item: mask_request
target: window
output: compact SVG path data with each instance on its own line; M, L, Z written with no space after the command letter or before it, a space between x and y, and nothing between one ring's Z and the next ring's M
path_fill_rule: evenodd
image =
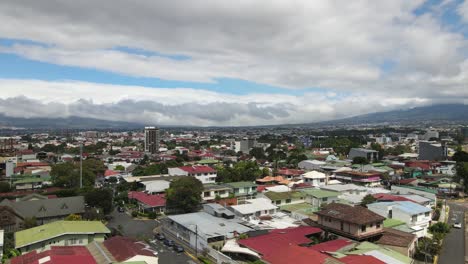
M370 223L372 224L368 225L372 228L374 225L374 223Z
M69 240L70 245L74 245L78 243L76 242L78 242L76 238L73 238Z
M321 199L323 200L321 201L325 202L329 199L326 197Z
M413 215L412 218L413 219L410 221L415 222L417 221L417 215Z
M209 197L210 196L210 192L204 192L204 197Z
M286 203L291 203L291 199L286 199Z
M430 213L431 212L426 212L425 215L427 217L429 217Z
M364 232L366 231L366 225L362 225L361 227L361 231Z
M277 200L275 203L278 205L281 204L281 200Z
M344 228L344 225L342 221L340 223L340 228L343 232Z
M381 222L379 222L376 224L376 228L380 228L381 226Z

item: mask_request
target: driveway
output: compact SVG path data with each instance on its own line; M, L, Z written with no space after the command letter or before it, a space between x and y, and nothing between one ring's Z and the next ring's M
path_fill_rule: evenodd
M107 226L118 229L119 226L121 226L123 235L126 236L140 239L147 238L153 238L153 229L157 226L157 222L153 220L141 220L133 219L127 212L121 213L115 210L111 213L112 219L108 222Z
M468 204L448 203L450 209L448 223L451 227L454 222L460 222L462 225L462 229L452 228L449 234L445 238L443 242L442 250L439 259L439 263L444 264L461 264L465 263L464 259L465 254L464 250L465 246L464 234L465 226L463 219L464 217L464 213L467 208Z

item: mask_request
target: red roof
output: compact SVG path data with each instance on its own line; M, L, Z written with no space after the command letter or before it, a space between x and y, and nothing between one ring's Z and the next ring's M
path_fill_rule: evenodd
M118 171L110 170L107 170L104 172L104 176L107 177L118 175L122 172Z
M138 241L132 238L119 236L115 236L103 242L104 245L117 261L122 262L127 260L133 257L138 255L149 256L155 256L155 252L146 244Z
M265 256L269 256L274 254L279 251L281 251L285 248L291 245L297 245L311 243L312 241L305 236L313 234L320 233L323 231L320 229L315 227L303 226L294 228L282 229L271 230L269 234L263 235L258 236L245 239L239 240L239 244L249 248Z
M408 179L401 179L397 182L400 184L401 184L405 185L417 180L418 179L412 178Z
M335 239L337 240L333 240L318 244L314 245L308 248L321 252L335 252L343 248L352 244L354 243L350 241L343 239Z
M191 174L204 173L216 173L216 170L208 166L198 165L196 166L186 166L178 167L178 168L187 172Z
M277 174L282 175L287 175L298 176L304 174L304 172L303 170L291 169L285 168L281 168L283 169L279 169Z
M430 170L431 168L430 164L428 163L419 161L417 162L411 161L413 162L406 162L405 165L407 167L416 168L420 168L424 170Z
M41 162L24 162L20 163L17 163L16 167L28 167L35 166L33 167L47 166L51 166L47 163Z
M380 201L408 201L415 202L411 200L401 196L399 196L383 193L377 193L379 194L374 194L373 197Z
M362 255L349 255L347 256L339 259L339 261L340 261L347 264L385 264L385 262L383 262L376 258L372 256Z
M84 263L95 264L96 262L91 254L85 246L52 246L51 249L40 253L33 251L28 253L11 259L11 264L37 264L41 263L46 264L80 264ZM47 262L43 259L47 257L51 258ZM40 262L38 261L43 260Z
M129 192L128 194L128 198L131 199L135 199L142 203L151 207L162 207L166 205L166 203L165 194L153 195L142 192Z
M292 263L296 264L325 263L330 263L333 258L325 254L307 248L294 245L287 245L281 248L275 248L271 254L265 255L264 254L263 259L267 261L271 264L277 264Z

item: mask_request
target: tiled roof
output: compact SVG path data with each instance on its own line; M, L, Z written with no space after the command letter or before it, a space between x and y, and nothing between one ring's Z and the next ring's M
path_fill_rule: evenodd
M404 197L389 194L381 193L377 193L379 194L374 194L373 197L377 199L379 201L411 201L411 200Z
M353 206L337 203L330 203L325 208L315 214L323 216L329 217L347 222L353 223L361 225L385 220L385 218L371 211L366 208L359 206Z
M151 207L161 207L166 205L166 201L165 196L164 194L153 195L142 192L140 192L132 191L128 193L128 198L131 199L135 199L142 203Z
M416 235L404 232L390 228L385 228L382 237L377 241L376 242L377 244L393 246L402 247L408 247L415 241L416 237Z
M346 264L385 264L385 262L381 261L378 259L372 256L360 255L348 255L348 256L341 258L338 260Z
M133 257L138 255L154 257L156 253L147 244L138 241L132 238L116 236L104 241L104 245L117 261L122 262L127 260Z

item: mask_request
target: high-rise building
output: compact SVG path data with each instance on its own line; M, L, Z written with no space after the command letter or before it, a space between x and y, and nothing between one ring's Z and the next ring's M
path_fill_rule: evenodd
M159 128L153 127L145 127L145 152L153 154L157 153L159 150L159 145L160 139Z
M464 140L464 142L468 142L468 127L462 127L461 130L461 135L463 136Z
M446 160L448 156L448 151L446 146L440 143L425 141L420 141L419 144L419 155L418 159L421 160Z

